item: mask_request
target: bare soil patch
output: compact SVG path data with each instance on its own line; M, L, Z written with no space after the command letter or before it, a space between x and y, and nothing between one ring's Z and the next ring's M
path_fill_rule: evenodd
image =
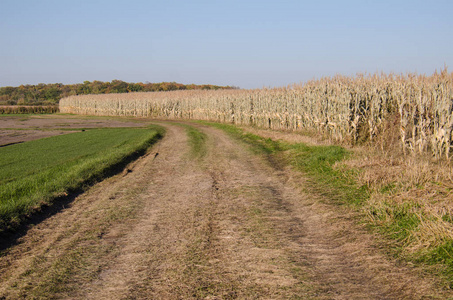
M185 129L170 122L161 122L167 129L167 135L150 153L130 166L128 170L97 185L78 197L64 210L32 228L19 242L0 256L0 299L31 298L100 299L442 299L452 295L437 288L435 279L428 277L423 278L417 270L388 259L376 246L372 236L355 223L353 216L344 209L322 203L317 195L308 194L303 191L304 177L290 169L274 169L269 163L253 154L219 130L199 125L193 125L207 135L206 155L197 159L190 155L190 149Z
M3 146L20 143L27 141L39 139L47 137L59 135L66 134L73 132L68 130L64 131L58 130L45 131L41 130L4 130L0 129L0 147Z
M82 128L120 127L139 127L145 124L139 120L132 121L123 119L105 118L99 117L95 118L91 117L60 115L16 115L12 116L8 115L0 116L0 146L4 146L17 143L58 135L70 133Z

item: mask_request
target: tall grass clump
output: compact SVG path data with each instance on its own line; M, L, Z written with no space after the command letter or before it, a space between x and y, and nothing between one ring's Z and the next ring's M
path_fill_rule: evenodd
M452 150L453 112L453 74L445 70L430 76L410 74L404 75L385 74L361 75L354 77L338 76L316 80L281 88L247 90L185 91L74 96L62 99L60 103L60 112L67 113L98 115L143 116L172 119L192 119L212 121L274 129L314 131L334 140L351 144L370 143L386 151L398 150L405 154L428 153L436 158L450 159Z

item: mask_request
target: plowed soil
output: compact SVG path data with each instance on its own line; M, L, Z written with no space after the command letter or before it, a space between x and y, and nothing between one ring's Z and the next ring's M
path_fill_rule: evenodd
M39 139L52 136L71 133L82 128L117 127L136 127L143 126L143 123L134 122L120 119L94 118L79 116L55 115L0 115L0 147L22 142Z
M219 130L199 125L192 125L207 135L205 155L192 155L185 128L169 122L161 122L167 129L167 135L146 156L138 160L125 171L94 186L87 192L76 198L68 207L32 228L13 246L6 250L0 258L0 299L297 299L444 299L450 295L436 288L436 281L429 277L423 278L417 270L390 259L377 247L373 237L357 224L353 215L344 208L332 205L317 195L304 192L304 176L287 168L272 165L264 159L251 153L246 147Z

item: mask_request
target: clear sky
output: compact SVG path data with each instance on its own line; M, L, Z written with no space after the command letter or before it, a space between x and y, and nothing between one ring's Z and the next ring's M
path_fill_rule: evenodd
M447 0L391 0L348 0L344 1L322 0L299 1L235 0L162 0L158 1L80 0L0 0L0 86L45 83L80 83L86 80L110 81L116 79L131 82L152 82L173 81L184 83L231 85L247 88L283 86L325 76L332 76L336 74L351 75L358 73L391 72L398 73L415 72L429 75L445 66L453 67L453 0Z

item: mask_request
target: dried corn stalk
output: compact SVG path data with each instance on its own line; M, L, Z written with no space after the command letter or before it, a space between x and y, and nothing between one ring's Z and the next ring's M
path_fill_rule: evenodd
M386 125L391 120L398 127L400 146L405 153L430 153L437 158L444 157L449 159L452 151L453 111L453 73L444 72L430 76L380 74L368 76L360 75L353 78L341 76L325 78L283 88L244 90L219 90L215 91L195 90L163 92L71 96L60 100L60 111L64 113L150 117L174 119L191 119L206 120L276 129L299 130L314 130L333 139L347 141L352 144L365 141L372 142L379 137L390 134Z

